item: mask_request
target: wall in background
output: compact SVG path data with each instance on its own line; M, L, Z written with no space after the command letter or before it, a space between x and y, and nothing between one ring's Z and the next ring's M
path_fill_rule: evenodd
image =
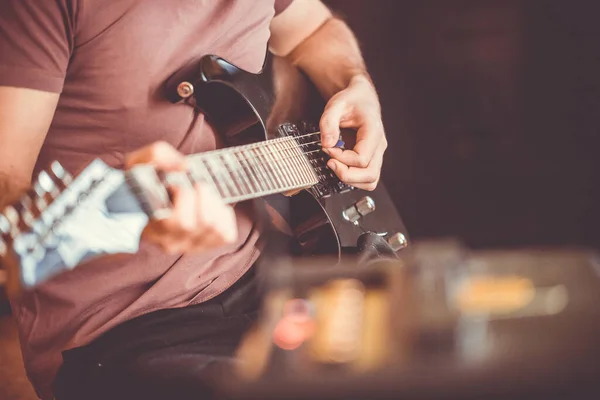
M592 1L561 1L531 2L524 0L428 0L418 1L380 0L373 2L358 0L328 0L328 4L345 18L356 32L382 99L384 119L390 144L382 176L414 238L456 236L476 247L559 244L600 245L600 158L596 155L600 148L600 8Z

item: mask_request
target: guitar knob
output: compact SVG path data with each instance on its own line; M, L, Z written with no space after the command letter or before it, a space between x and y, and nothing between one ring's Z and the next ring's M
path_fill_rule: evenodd
M391 248L396 252L400 251L408 246L408 241L403 233L397 233L389 237L387 241Z
M343 218L350 222L354 224L358 224L358 220L376 210L375 201L369 196L365 196L353 205L342 212Z

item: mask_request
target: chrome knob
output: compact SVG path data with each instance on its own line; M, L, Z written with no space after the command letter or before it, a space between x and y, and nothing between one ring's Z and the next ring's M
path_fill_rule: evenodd
M365 216L370 213L374 211L375 211L376 208L374 200L371 197L367 196L359 200L355 205L358 211L358 212L361 216Z
M373 212L376 208L375 201L371 197L367 196L361 199L353 205L342 212L343 218L352 223L357 224L359 219Z
M387 242L394 251L397 252L407 247L408 245L408 241L404 234L400 233L396 233L388 238Z

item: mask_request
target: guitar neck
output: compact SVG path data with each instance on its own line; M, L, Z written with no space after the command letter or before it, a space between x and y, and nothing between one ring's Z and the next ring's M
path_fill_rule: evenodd
M194 181L207 183L214 188L227 203L233 203L277 193L282 193L299 189L310 187L318 183L318 177L307 153L292 136L243 146L232 147L189 156L191 167L191 177Z

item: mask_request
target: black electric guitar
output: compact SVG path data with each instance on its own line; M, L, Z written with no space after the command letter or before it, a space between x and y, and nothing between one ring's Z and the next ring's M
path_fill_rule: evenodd
M376 234L396 252L408 244L405 228L383 185L371 193L355 189L343 183L326 167L327 157L320 149L320 135L316 128L324 103L304 76L282 59L269 56L261 73L253 74L242 70L216 56L206 56L174 75L167 83L165 89L170 102L186 101L203 110L229 147L190 156L191 166L189 173L159 174L150 166L139 166L127 171L113 169L97 158L74 179L57 161L37 176L30 191L14 204L5 208L0 216L0 259L9 272L9 289L14 292L36 286L55 275L74 268L93 258L108 254L137 252L141 233L150 218L162 218L169 213L171 203L166 187L171 184L187 184L199 180L213 187L228 204L283 193L300 191L290 198L289 213L286 218L297 244L297 251L304 254L339 254L355 249L364 233Z

